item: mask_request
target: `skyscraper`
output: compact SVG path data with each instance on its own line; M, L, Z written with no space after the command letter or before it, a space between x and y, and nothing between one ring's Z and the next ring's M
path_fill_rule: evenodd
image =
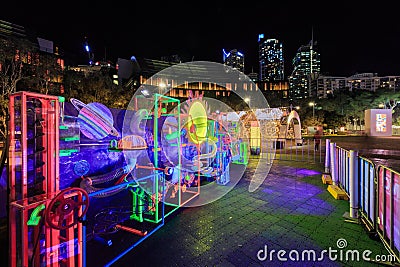
M293 71L289 78L289 96L291 99L298 98L305 98L315 96L317 92L312 92L311 87L311 83L313 79L318 78L320 71L320 55L315 49L315 43L313 37L308 45L303 45L298 49L296 54L292 61Z
M223 62L224 64L240 71L240 72L244 72L244 54L240 52L236 49L234 49L227 53L224 48L223 51Z
M283 47L282 42L276 39L264 39L264 34L259 34L258 42L259 44L259 60L260 70L259 77L260 81L280 81L284 80L284 68Z

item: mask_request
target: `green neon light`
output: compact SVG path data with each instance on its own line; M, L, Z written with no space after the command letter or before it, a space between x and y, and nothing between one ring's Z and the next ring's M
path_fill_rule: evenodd
M79 151L76 149L67 149L65 150L60 150L59 152L59 156L69 156L73 153L74 153Z
M27 222L27 225L30 226L37 226L39 223L41 218L42 217L38 215L44 208L45 210L45 206L46 205L42 204L35 208L31 214L30 218Z
M130 219L133 220L140 221L138 222L143 222L143 221L144 201L143 200L145 192L144 191L139 185L130 185L127 187L132 187L130 190L132 194L132 215L130 215Z
M209 120L208 123L208 127L209 137L215 137L215 133L214 128L215 130L215 124L213 120Z
M114 139L110 141L110 148L113 149L117 149L118 147L118 143L116 139Z
M68 126L62 125L61 126L60 124L59 129L66 130L68 129Z
M169 144L169 146L173 147L177 147L175 146L180 147L180 145L176 144Z
M154 200L155 208L151 218L144 218L144 220L149 222L158 223L165 217L180 207L181 199L180 187L180 183L178 183L179 188L178 191L178 204L167 203L163 200L163 205L168 205L175 208L171 210L166 214L165 212L158 203L162 201L160 198L164 191L165 183L164 174L158 171L155 171L154 175L154 179L152 186L152 192L154 197L153 202ZM176 116L178 123L178 130L167 137L171 139L176 138L176 145L174 139L174 144L168 144L171 145L180 147L181 145L180 131L181 127L180 105L180 101L177 99L159 94L155 94L153 100L153 110L155 111L159 110L162 111L164 107L160 106L168 103L177 103L176 113L159 114L162 116ZM154 152L153 150L154 159L153 164L155 168L159 168L161 163L160 155L159 153L163 148L160 144L159 136L160 126L161 126L159 122L160 118L156 116L149 116L149 119L153 119L153 124ZM179 167L181 166L181 155L182 154L178 153L178 163L177 167L175 171L178 171L178 177L180 177L181 172Z
M74 137L69 137L61 138L65 141L75 141L80 140L80 137L78 136L72 136Z
M176 131L172 133L165 135L166 140L170 140L178 138L179 136L180 131L178 131L180 130Z
M248 163L248 144L244 142L243 141L240 145L240 154L242 155L243 159L243 164L247 165Z

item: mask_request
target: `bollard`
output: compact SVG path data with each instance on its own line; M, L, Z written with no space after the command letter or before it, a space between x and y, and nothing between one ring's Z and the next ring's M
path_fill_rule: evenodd
M331 172L330 171L330 166L329 168L330 164L330 139L326 139L326 144L325 149L326 147L325 158L325 168L324 172L327 173Z
M330 143L330 171L332 179L332 181L333 185L338 185L337 167L336 160L336 143Z
M357 218L358 216L358 163L358 155L357 151L351 150L350 151L349 150L350 154L349 178L349 182L350 204L350 218Z

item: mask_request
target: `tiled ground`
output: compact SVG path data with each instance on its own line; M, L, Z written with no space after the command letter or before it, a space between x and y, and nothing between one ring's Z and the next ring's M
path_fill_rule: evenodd
M371 239L362 225L355 222L347 222L343 216L349 209L349 202L345 200L336 200L329 193L321 180L322 164L287 161L275 162L262 186L254 192L249 192L248 188L252 172L254 172L255 160L251 160L243 177L233 189L222 198L205 206L180 209L166 218L165 225L114 264L117 266L285 266L382 266L383 264L372 263L362 260L346 260L346 251L357 250L360 254L366 250L372 251L371 258L379 254L388 254L381 241ZM281 256L285 261L279 260L276 252L283 249L286 254ZM271 257L263 260L265 247L269 256L271 251L275 250ZM337 256L337 260L331 261L328 253L331 247L331 257ZM313 258L311 250L316 253L315 261ZM347 242L347 247L337 248ZM321 255L323 249L328 251ZM297 253L300 260L296 260ZM303 253L305 260L301 260Z

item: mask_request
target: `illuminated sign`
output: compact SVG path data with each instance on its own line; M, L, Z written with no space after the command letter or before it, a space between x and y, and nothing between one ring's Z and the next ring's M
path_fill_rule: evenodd
M376 132L386 132L387 126L387 115L385 114L376 114Z

